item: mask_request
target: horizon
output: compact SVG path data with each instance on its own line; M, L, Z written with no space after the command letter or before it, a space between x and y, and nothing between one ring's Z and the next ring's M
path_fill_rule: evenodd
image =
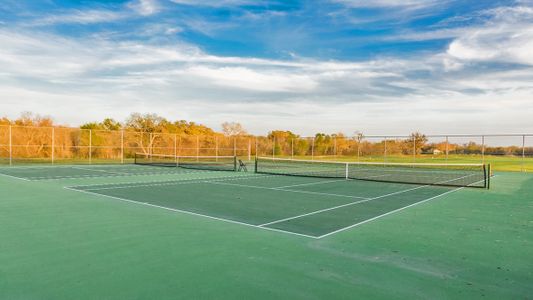
M265 135L271 130L289 130L305 137L320 132L353 134L354 130L373 135L405 135L416 131L431 134L453 134L528 133L533 131L530 115L533 108L533 1L501 1L486 3L471 1L406 1L386 0L367 3L355 0L305 1L259 1L238 0L193 2L186 0L149 0L73 2L60 0L41 3L8 0L0 4L0 40L3 50L0 54L0 92L4 96L0 104L0 117L17 118L24 110L51 116L55 122L75 127L109 117L122 122L131 112L154 113L170 120L185 120L204 125L219 131L222 122L239 122L253 135Z

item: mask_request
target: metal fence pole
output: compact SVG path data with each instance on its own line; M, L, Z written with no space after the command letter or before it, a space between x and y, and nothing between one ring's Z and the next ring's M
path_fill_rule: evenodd
M120 150L120 156L121 164L124 164L124 131L122 128L120 131L121 140L120 143L121 143Z
M522 138L522 172L525 172L526 171L525 166L525 137L527 136L523 135Z
M251 161L251 140L252 139L248 138L248 161Z
M52 127L52 138L51 136L52 141L51 146L52 144L51 148L52 146L51 156L52 164L54 164L55 158L55 127Z
M9 129L9 163L11 167L12 165L12 161L13 157L12 150L12 127L10 124Z
M275 151L276 139L277 138L273 137L273 141L272 152L272 158L275 158Z
M183 136L179 135L178 139L177 156L175 157L179 157L181 153L182 143L182 137Z
M337 139L335 135L334 140L334 152L333 154L336 159L337 156Z
M176 164L178 162L177 147L177 134L174 134L174 150L173 152L174 154Z
M446 162L448 162L449 148L449 139L447 135L446 137L445 153L445 158Z
M358 139L357 142L357 161L360 161L360 139Z
M258 140L256 136L255 138L255 156L257 159L258 155Z
M152 157L153 151L152 137L152 133L150 131L149 136L149 145L148 143L149 151L148 149L150 157Z
M311 156L312 156L311 159L314 160L314 153L315 141L315 137L313 137L312 141Z
M291 159L294 159L294 138L291 138Z
M92 164L92 129L89 129L89 164Z
M199 161L200 151L199 136L196 136L196 160Z
M482 135L482 162L484 165L485 161L485 137L486 136Z
M416 136L413 136L413 162L416 162Z
M233 140L233 155L236 156L237 156L237 137L234 137Z
M215 136L215 155L218 161L219 152L218 143L218 136Z
M388 161L387 160L387 137L385 137L384 144L384 162Z

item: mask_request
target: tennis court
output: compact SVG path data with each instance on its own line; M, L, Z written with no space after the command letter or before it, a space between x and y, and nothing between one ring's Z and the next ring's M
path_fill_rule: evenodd
M332 293L343 296L383 294L383 298L482 298L521 297L530 294L531 265L527 258L531 256L531 189L533 178L529 174L499 173L487 178L487 169L479 165L389 165L330 163L261 158L244 162L247 171L241 169L237 158L139 157L134 164L98 165L38 165L0 168L0 186L2 190L0 233L3 242L0 246L1 273L0 289L12 298L81 298L90 297L131 298L143 292L153 298L174 298L177 294L195 298L225 297L224 293L250 298L259 293L267 297L326 298ZM488 190L488 179L494 181Z
M313 238L322 238L386 216L393 213L467 187L488 187L486 168L480 165L393 164L389 166L382 164L361 164L262 158L246 163L240 162L242 168L237 169L237 157L185 157L138 154L133 165L87 165L4 168L0 173L6 176L31 181L54 180L99 177L121 177L167 175L190 175L185 179L141 181L118 183L68 185L65 189L103 197L112 201L117 200L169 210L267 230Z

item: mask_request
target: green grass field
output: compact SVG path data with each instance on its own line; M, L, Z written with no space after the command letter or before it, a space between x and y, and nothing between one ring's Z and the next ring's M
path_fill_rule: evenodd
M131 165L118 166L67 166L0 169L0 290L4 299L68 299L135 298L166 299L185 298L322 299L326 298L345 299L529 299L533 294L533 218L533 175L526 173L496 172L491 189L429 187L386 183L333 181L227 172L183 172L176 169L138 168ZM284 221L294 215L301 217Z

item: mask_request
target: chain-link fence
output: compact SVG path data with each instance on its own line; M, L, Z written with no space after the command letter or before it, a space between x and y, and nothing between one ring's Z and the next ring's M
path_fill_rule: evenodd
M0 164L7 165L30 163L131 163L136 153L173 155L180 156L221 156L236 155L245 160L251 160L256 156L319 160L394 162L482 163L491 163L494 170L533 172L533 134L493 135L448 135L368 136L360 135L353 137L319 134L314 137L262 136L244 136L230 137L219 134L207 136L199 136L157 132L113 131L57 127L0 126Z

